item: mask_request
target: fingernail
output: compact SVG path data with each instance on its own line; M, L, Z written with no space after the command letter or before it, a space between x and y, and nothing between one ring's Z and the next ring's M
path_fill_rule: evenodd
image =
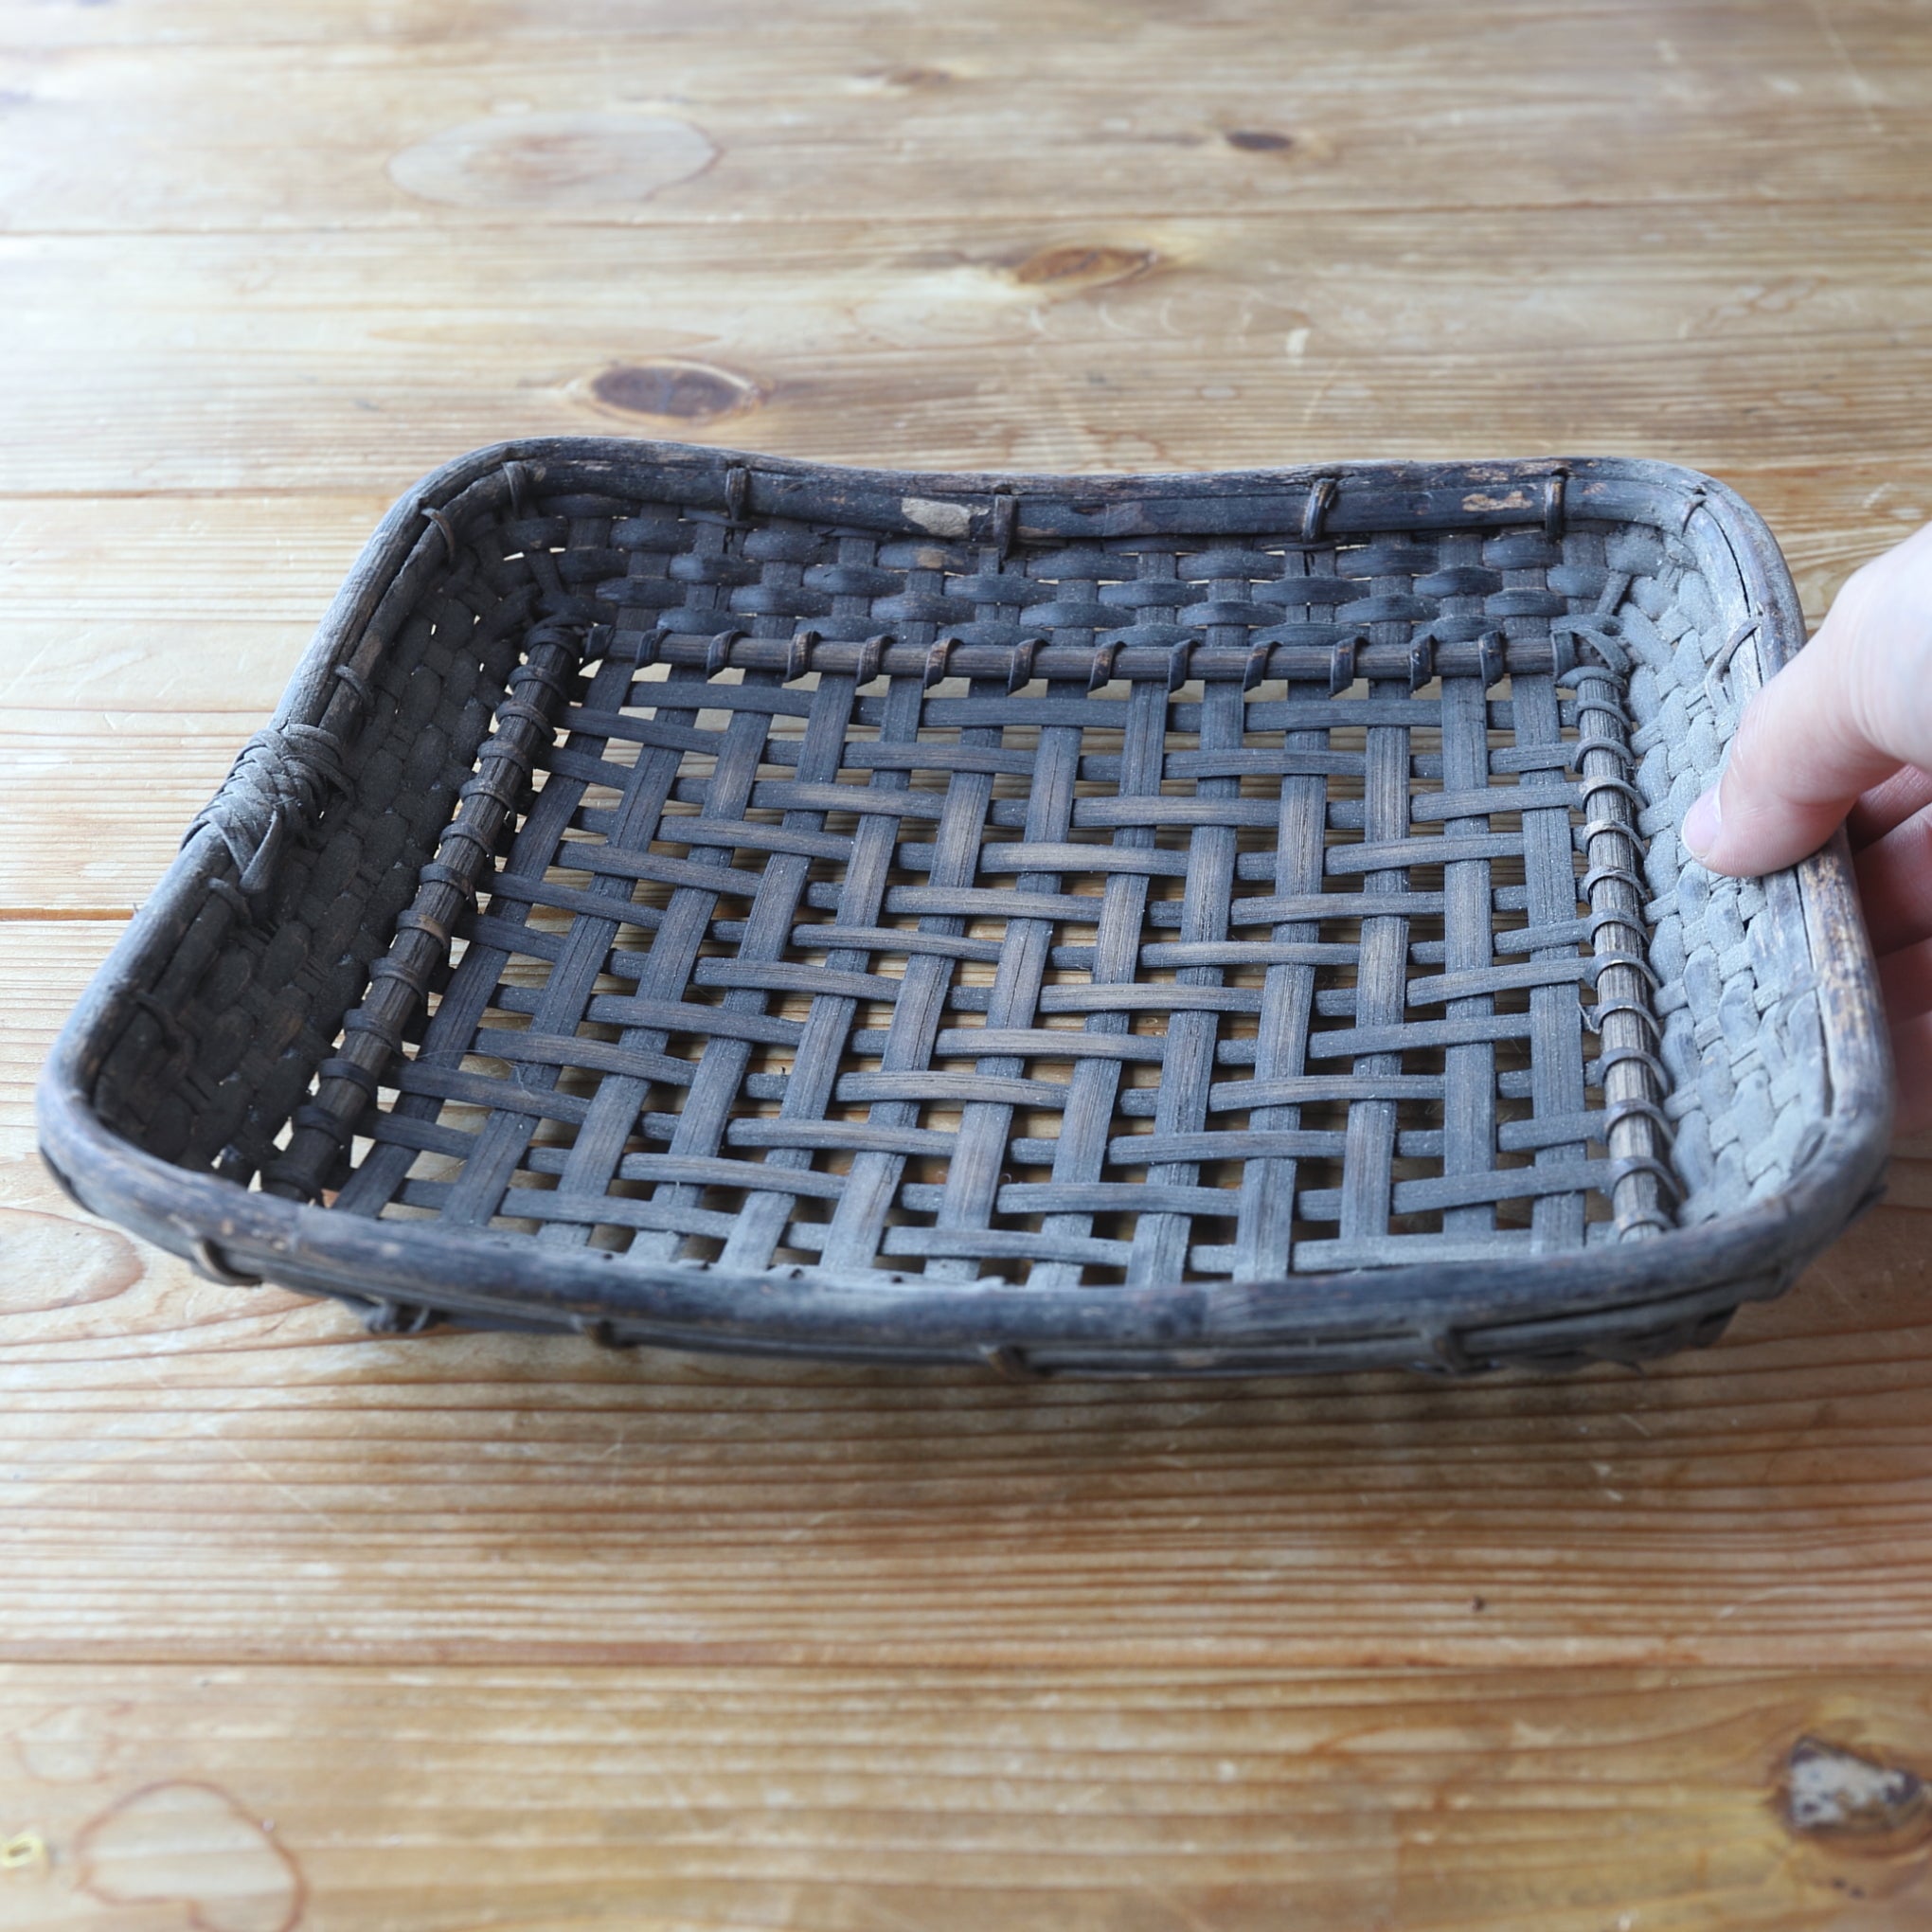
M1682 841L1693 856L1702 862L1717 842L1721 828L1721 807L1719 787L1713 784L1696 799L1687 814L1682 828Z

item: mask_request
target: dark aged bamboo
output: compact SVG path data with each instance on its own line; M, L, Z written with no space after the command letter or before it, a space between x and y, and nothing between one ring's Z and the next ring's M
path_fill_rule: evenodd
M264 1277L350 1300L376 1325L575 1326L608 1341L988 1363L1004 1372L1201 1372L1631 1359L1713 1338L1740 1300L1777 1293L1876 1188L1889 1103L1871 972L1841 850L1761 883L1714 880L1684 856L1675 831L1754 688L1802 638L1788 578L1762 524L1721 485L1663 465L1610 460L1081 479L883 474L630 441L550 441L476 452L425 480L379 530L291 686L65 1030L42 1084L42 1144L77 1196L230 1281Z

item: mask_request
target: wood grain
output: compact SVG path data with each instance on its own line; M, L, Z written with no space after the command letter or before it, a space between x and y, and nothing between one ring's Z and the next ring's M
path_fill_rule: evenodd
M392 493L452 452L488 437L627 427L858 462L906 455L963 467L1160 469L1405 455L1648 454L1729 470L1841 466L1883 485L1897 451L1920 462L1932 438L1932 292L1886 206L1766 206L1350 214L1292 211L1263 220L1173 214L1079 224L1055 214L1002 229L885 219L842 230L777 222L656 231L582 230L543 278L525 279L530 240L517 229L274 234L0 237L0 266L14 295L0 331L19 388L0 428L0 460L50 493L265 491ZM734 400L747 382L761 403L658 416L608 406L595 386L614 369L664 365L713 367ZM91 301L63 307L62 293L85 280Z
M946 10L854 4L799 9L781 34L754 4L467 8L428 0L374 11L354 28L322 9L278 9L259 24L219 0L181 9L148 0L103 28L76 9L23 9L9 31L14 162L0 188L0 221L22 231L514 224L546 188L552 221L654 224L799 219L835 225L904 214L979 221L1207 210L1464 208L1914 199L1932 153L1917 12L1898 6L1651 5L1298 6L1289 25L1252 6L1064 1L1040 7ZM456 126L493 130L485 175L468 194L411 194L398 159ZM633 170L639 149L598 118L614 113L692 127L716 158L653 193ZM581 117L584 140L516 123L559 113ZM74 168L84 125L90 167Z
M132 909L173 857L188 821L216 788L253 724L227 715L98 713L86 716L12 711L0 724L0 795L32 793L36 820L59 831L64 851L50 865L46 848L8 843L0 848L0 904L20 910ZM139 788L102 785L101 737L116 746L110 762L146 775ZM193 800L186 814L172 809L176 799Z
M0 1924L134 1931L608 1926L1380 1932L1906 1932L1928 1918L1921 1810L1869 1834L1793 1830L1780 1781L1801 1736L1932 1777L1932 1138L1901 1145L1887 1206L1714 1352L1555 1382L1049 1386L676 1358L494 1336L374 1340L328 1305L218 1288L69 1207L31 1153L29 1083L56 1027L283 679L369 527L419 473L484 440L588 427L886 463L1128 469L1570 450L1664 456L1721 473L1768 514L1816 620L1850 568L1932 514L1932 305L1921 259L1932 161L1932 38L1917 0L1517 1L1447 9L1406 0L993 0L974 10L854 0L778 11L750 0L385 0L383 6L0 0Z
M194 1901L213 1924L267 1932L303 1913L315 1926L794 1927L837 1932L905 1927L1258 1932L1280 1926L1423 1932L1601 1932L1607 1927L1873 1930L1920 1923L1928 1900L1923 1841L1801 1843L1780 1819L1778 1770L1799 1736L1824 1734L1888 1764L1925 1766L1932 1676L1914 1674L1499 1671L1406 1675L1208 1671L612 1671L599 1676L525 1666L448 1670L136 1667L102 1679L70 1666L1 1673L0 1829L30 1830L50 1855L0 1874L0 1893L43 1926L179 1925ZM180 1900L169 1917L123 1918L107 1901Z

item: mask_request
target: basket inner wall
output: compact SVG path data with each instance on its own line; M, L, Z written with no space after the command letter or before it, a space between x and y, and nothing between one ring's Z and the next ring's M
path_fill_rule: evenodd
M551 497L537 515L481 521L392 646L339 789L278 877L273 910L245 919L222 896L178 959L177 1045L137 1014L121 1053L185 1062L133 1136L172 1158L369 1213L671 1260L1062 1285L1280 1274L1639 1242L1775 1188L1827 1100L1795 888L1716 882L1683 861L1673 828L1716 761L1752 666L1723 666L1726 596L1681 537L1610 524L1308 542L1294 534L1006 548L723 516L679 505ZM338 1074L431 856L473 868L479 897L456 925L413 1038L360 1088ZM528 774L485 855L442 840L489 725L548 695ZM546 693L516 679L538 608L574 622L582 654ZM996 675L955 672L1001 651Z

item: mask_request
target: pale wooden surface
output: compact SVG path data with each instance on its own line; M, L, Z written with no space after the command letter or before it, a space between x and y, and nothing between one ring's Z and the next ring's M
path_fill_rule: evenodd
M492 1338L375 1341L295 1297L219 1291L65 1208L32 1158L28 1084L52 1030L284 676L383 505L435 461L501 435L628 427L835 458L1067 468L1221 465L1400 454L1643 453L1719 471L1771 517L1815 616L1855 562L1932 514L1932 11L1918 4L1510 5L993 0L977 8L335 0L0 0L0 1925L136 1932L556 1927L1401 1932L1876 1932L1932 1921L1920 1819L1879 1840L1801 1838L1779 1813L1780 1766L1802 1734L1932 1773L1932 1142L1904 1152L1888 1206L1716 1351L1652 1370L1543 1382L1010 1387L966 1376L783 1369ZM713 408L664 419L613 406L655 392Z

